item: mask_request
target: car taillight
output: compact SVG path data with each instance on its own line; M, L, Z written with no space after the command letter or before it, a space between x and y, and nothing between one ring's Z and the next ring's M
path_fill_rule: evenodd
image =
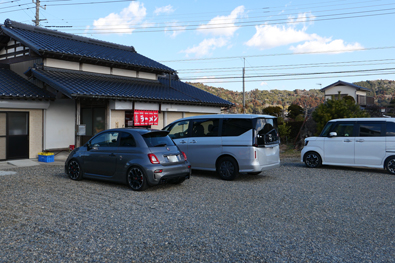
M149 153L151 154L148 154L149 159L152 164L158 164L160 163L158 159L155 155L156 154Z
M187 160L187 156L186 155L183 151L181 152L185 160Z

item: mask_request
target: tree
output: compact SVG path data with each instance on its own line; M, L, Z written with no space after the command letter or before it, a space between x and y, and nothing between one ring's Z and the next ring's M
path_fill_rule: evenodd
M266 114L278 117L281 115L282 108L278 106L270 106L268 107L267 107L263 109L263 113Z
M369 117L369 114L361 109L359 105L356 104L350 100L340 99L342 100L329 100L322 104L318 106L315 110L312 115L314 120L317 124L317 132L320 132L328 121L333 119L344 118L368 117Z
M296 116L301 115L299 114L304 114L304 111L302 107L296 104L291 104L288 108L288 117L294 120L295 120Z

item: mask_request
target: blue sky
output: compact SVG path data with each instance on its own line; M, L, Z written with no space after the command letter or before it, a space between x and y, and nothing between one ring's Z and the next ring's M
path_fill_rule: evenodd
M245 64L245 87L247 91L255 89L270 90L319 89L340 80L351 82L367 80L386 79L395 80L395 50L393 22L395 18L395 2L388 0L378 0L268 1L174 1L54 0L42 0L40 5L46 5L46 9L40 9L40 19L48 19L39 24L44 27L125 45L134 46L137 52L177 70L180 78L184 81L197 82L242 92L242 69ZM8 18L15 21L31 24L35 16L35 7L31 0L0 0L0 22Z

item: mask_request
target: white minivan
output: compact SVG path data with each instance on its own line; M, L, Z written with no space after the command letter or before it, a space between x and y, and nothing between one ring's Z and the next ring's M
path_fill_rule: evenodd
M346 118L344 119L335 119L328 122L321 133L319 137L310 137L305 139L304 147L301 153L301 161L305 163L307 167L314 168L324 165L355 166L377 168L383 168L395 175L395 118Z
M234 180L239 173L259 174L264 170L279 167L280 163L279 150L279 138L276 117L268 115L242 114L220 114L216 115L204 115L189 117L177 120L163 129L169 131L169 135L179 147L185 153L193 169L213 171L217 171L218 175L225 180Z

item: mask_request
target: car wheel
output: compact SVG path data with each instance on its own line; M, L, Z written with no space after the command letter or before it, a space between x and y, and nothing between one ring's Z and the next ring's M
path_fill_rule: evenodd
M395 157L389 157L391 158L387 159L385 167L388 172L392 174L395 174Z
M310 168L317 168L321 166L322 164L322 160L319 154L315 152L309 152L305 154L304 159L305 165Z
M80 164L77 160L73 159L69 161L67 169L68 171L68 177L69 175L70 179L75 180L77 181L82 180L83 176L83 172Z
M127 177L127 181L130 188L135 191L143 191L147 189L148 187L146 176L141 168L137 167L132 167L128 172Z
M229 157L224 157L220 159L217 164L217 172L221 179L226 180L233 180L238 176L239 172L238 164L237 163L233 158Z
M182 177L175 179L170 182L173 184L180 184L184 182L185 181L185 177Z

